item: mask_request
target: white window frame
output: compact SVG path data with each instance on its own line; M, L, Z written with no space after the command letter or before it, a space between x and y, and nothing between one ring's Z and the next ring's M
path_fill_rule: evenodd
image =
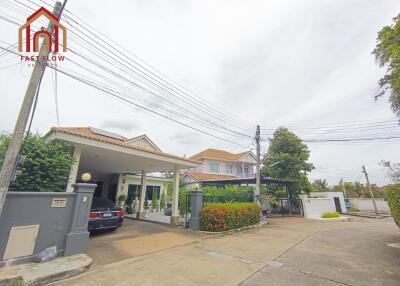
M229 174L233 174L233 165L231 164L226 164L225 166L226 170L226 173Z
M219 173L219 164L215 162L211 162L210 165L210 172L215 173ZM216 171L213 170L213 166L216 166Z

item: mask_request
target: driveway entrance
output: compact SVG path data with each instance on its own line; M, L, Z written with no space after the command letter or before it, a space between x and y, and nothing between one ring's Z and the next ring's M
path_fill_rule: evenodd
M175 227L140 221L125 219L123 225L114 231L107 231L95 233L91 235L89 240L88 255L93 258L93 263L92 268L126 259L131 257L138 256L198 241L202 238L201 234L189 232Z

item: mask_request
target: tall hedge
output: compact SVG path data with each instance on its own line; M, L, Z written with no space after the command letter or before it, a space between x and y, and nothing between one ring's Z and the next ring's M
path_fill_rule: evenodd
M260 222L260 214L261 210L257 203L213 203L205 206L201 211L201 230L210 231L215 231L215 232L228 230L235 229L256 224Z
M397 225L400 227L400 186L390 186L386 188L386 192L385 192L391 214L393 217Z

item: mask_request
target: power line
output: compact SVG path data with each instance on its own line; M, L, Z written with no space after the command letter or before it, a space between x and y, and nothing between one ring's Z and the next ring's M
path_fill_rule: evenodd
M208 114L212 118L217 118L227 124L236 128L240 128L252 134L255 127L252 126L240 127L243 123L243 121L237 119L233 116L229 115L228 117L221 115L226 113L208 104L203 100L199 100L198 98L187 93L175 85L170 83L171 79L166 80L162 77L122 52L124 56L124 61L122 62L111 56L112 55L120 57L116 54L121 53L121 50L117 50L115 46L110 44L99 37L96 33L89 29L90 25L85 22L85 26L81 25L78 20L74 20L72 16L63 15L70 27L86 37L80 38L92 47L100 50L102 49L108 51L105 55L118 63L117 68L121 69L121 66L123 66L136 74L146 80L150 80L154 84L165 92L176 97L204 113ZM95 39L69 22L69 20L75 23L87 32L96 38ZM67 13L77 18L80 18L70 11L66 10ZM110 39L110 38L100 32L97 32L100 34ZM48 5L50 5L45 1L40 1ZM127 52L137 58L137 57L128 51ZM29 0L28 1L36 5L37 4ZM87 39L88 39L96 44L91 43ZM115 41L112 41L120 47ZM123 50L127 50L122 47Z
M242 147L245 146L236 142L232 141L226 139L212 134L187 124L174 119L144 106L138 104L134 102L120 96L108 90L102 88L92 83L81 78L61 70L58 67L58 71L63 74L67 76L72 78L101 91L119 99L140 108L146 111L151 113L156 114L164 118L199 132L218 139L228 142L232 144L237 145ZM48 67L54 69L55 67L48 65ZM248 148L248 145L244 147Z

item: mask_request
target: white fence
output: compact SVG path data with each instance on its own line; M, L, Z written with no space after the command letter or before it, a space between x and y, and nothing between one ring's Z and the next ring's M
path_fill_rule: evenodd
M374 211L374 209L372 199L352 198L350 198L350 200L352 207L359 209L361 211ZM390 212L387 201L383 199L375 199L376 204L379 212Z

